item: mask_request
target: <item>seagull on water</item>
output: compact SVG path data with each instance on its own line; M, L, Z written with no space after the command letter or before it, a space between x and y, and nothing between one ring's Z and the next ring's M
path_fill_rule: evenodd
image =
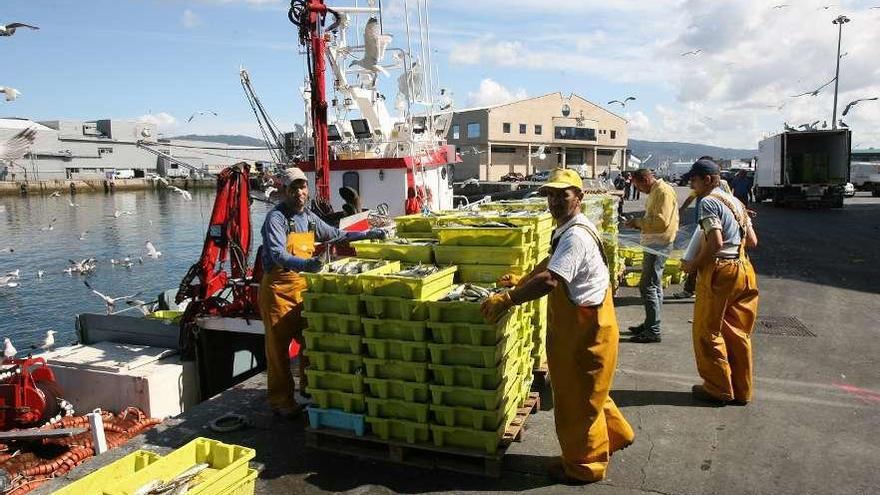
M50 231L54 230L54 225L57 220L57 218L53 218L50 223L46 226L40 228L41 231Z
M84 231L80 234L79 239L80 241L84 241L86 237L86 235L90 232L88 231Z
M4 347L3 354L6 359L12 358L17 354L17 349L13 345L9 338L4 338Z
M157 250L153 243L148 239L145 243L146 253L147 251L147 256L153 259L157 259L163 254Z
M50 194L50 197L59 197L61 196L61 192L57 190Z
M87 288L91 290L91 292L101 298L105 302L107 309L107 314L110 314L118 301L127 300L131 299L140 295L142 291L129 295L117 297L110 297L94 289L90 285L87 280L83 280L83 282Z
M15 288L19 286L19 283L15 281L18 280L18 277L11 275L0 276L0 287L5 288Z
M8 247L0 248L0 253L11 253L15 252L15 249L10 246L6 246Z
M15 33L17 29L22 28L28 28L32 30L39 30L40 28L36 26L31 25L18 22L14 22L9 24L4 25L0 25L0 36L5 37L11 36Z
M5 101L13 101L17 99L22 93L18 90L12 87L8 87L0 86L0 93L5 93Z
M41 349L46 350L55 345L55 339L54 334L55 336L56 331L52 330L48 330L45 339L41 345L32 345L30 349Z
M37 278L42 278L44 274L44 270L38 270L37 273Z

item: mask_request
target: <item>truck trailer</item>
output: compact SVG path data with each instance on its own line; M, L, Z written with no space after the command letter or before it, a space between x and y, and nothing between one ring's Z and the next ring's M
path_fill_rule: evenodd
M797 131L784 132L762 140L759 144L759 152L755 178L755 196L757 201L772 200L776 206L791 204L843 207L844 189L850 175L850 150L851 134L848 129L833 130Z

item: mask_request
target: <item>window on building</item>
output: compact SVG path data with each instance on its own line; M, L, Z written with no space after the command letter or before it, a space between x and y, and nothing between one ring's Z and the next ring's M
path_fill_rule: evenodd
M535 125L534 128L534 133L537 135L541 135L542 133L542 125Z
M554 127L554 135L555 139L564 140L575 140L596 141L596 129L576 127Z
M527 125L525 124L519 124L519 133L522 134L526 134L527 130Z
M492 149L492 153L502 153L511 154L516 153L517 149L513 146L492 146L491 151Z
M460 139L460 125L455 123L452 127L452 139L456 139L454 140Z
M110 154L114 153L113 152L113 148L105 147L99 147L98 150L99 155Z
M616 130L611 130L610 133L610 138L612 139L616 139Z
M480 123L474 122L469 122L467 125L467 138L470 139L479 138L481 135L481 128Z
M504 134L505 133L510 133L511 131L511 123L503 123L502 125Z

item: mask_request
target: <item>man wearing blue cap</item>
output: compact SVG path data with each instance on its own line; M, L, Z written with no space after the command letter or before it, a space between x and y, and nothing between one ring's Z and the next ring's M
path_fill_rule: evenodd
M697 297L695 302L692 333L697 369L704 382L693 386L692 391L696 398L717 404L731 404L744 405L752 399L752 352L750 338L756 318L759 295L756 276L745 250L757 245L757 237L744 205L731 195L720 188L720 169L713 161L701 159L694 163L685 177L699 198L697 215L698 225L702 232L701 241L695 253L687 255L681 267L687 273L697 272Z

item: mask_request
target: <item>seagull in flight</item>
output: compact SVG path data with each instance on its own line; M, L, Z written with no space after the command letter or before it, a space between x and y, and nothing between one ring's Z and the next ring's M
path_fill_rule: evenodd
M383 34L378 21L375 17L371 17L366 24L364 32L364 55L362 59L356 60L350 63L349 67L357 65L371 72L380 72L387 76L389 72L378 63L384 58L385 51L392 41L393 37L387 34Z
M39 27L18 22L8 24L4 25L0 25L0 36L5 37L11 36L15 33L17 29L22 28L28 28L34 30L39 30Z
M153 311L157 302L157 301L146 302L146 301L136 299L126 300L126 304L140 311L144 316L151 314Z
M4 93L6 95L5 98L6 101L13 101L17 99L22 93L18 90L14 88L0 86L0 93Z
M31 349L40 349L45 350L55 345L55 339L54 334L55 336L56 331L52 330L48 330L45 339L41 345L31 345Z
M546 153L547 147L547 145L540 145L534 152L530 153L530 156L542 160L546 159L547 155Z
M9 338L4 338L4 345L3 356L7 359L12 358L17 354L17 349L13 345Z
M216 117L218 114L217 112L209 110L204 110L206 111L198 111L194 113L188 118L186 122L189 123L198 115L199 116L206 115L210 114Z
M616 103L620 104L621 106L625 108L628 101L635 101L636 99L635 97L629 96L630 97L626 97L623 101L616 100L612 100L607 103L609 105Z
M36 130L32 129L25 129L5 141L0 140L0 162L9 161L13 161L22 158L28 151L35 139L36 135Z
M147 256L153 259L157 259L163 254L157 250L153 243L148 239L145 243L145 247L147 252Z
M178 187L174 186L168 186L172 191L181 195L184 199L184 200L188 201L192 200L192 196L191 193Z
M107 308L107 314L110 314L118 301L129 300L140 295L143 291L133 294L124 296L116 297L110 297L94 289L88 282L88 280L83 280L83 282L87 288L91 290L91 292L99 297L104 301Z
M789 4L777 4L779 5L775 5L771 8L780 10L786 8L790 6Z
M701 49L698 49L694 50L688 51L680 54L683 56L694 55L695 56L701 53L702 53L703 50Z
M843 111L842 116L846 116L849 111L856 105L860 102L867 101L877 101L880 97L874 97L872 98L862 98L854 100L848 103Z
M795 98L809 95L810 96L817 96L821 91L823 89L828 86L834 82L836 78L832 78L832 79L815 90L806 92L801 94L789 96Z

